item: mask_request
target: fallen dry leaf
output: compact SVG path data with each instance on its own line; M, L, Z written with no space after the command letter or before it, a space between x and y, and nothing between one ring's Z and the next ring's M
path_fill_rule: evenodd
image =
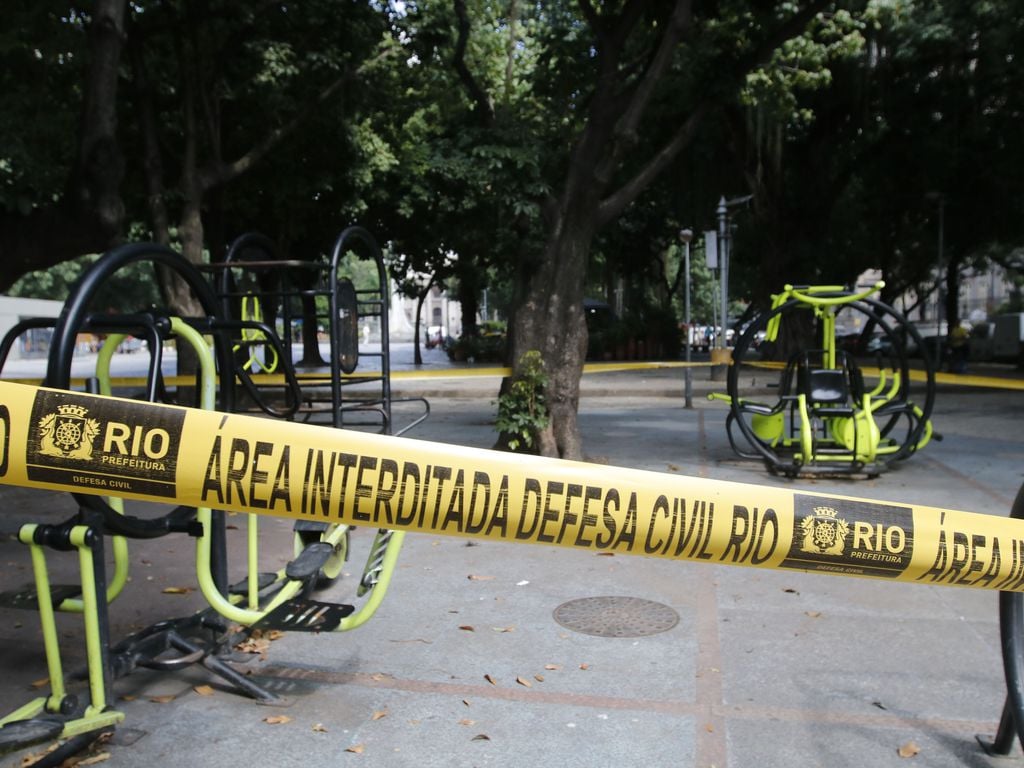
M579 665L579 669L584 670L588 670L589 668L589 664L587 663L582 663Z
M256 654L261 654L265 653L269 650L270 640L263 638L251 637L233 646L237 650L245 653Z
M165 594L187 594L193 591L192 588L186 587L166 587L161 591Z
M162 704L169 703L175 700L175 695L161 695L159 696L153 696L148 698L150 702Z
M508 626L506 627L492 627L492 630L499 633L506 633L515 631L515 626Z
M540 674L535 674L533 678L539 682L544 682L544 676Z
M476 721L471 719L463 719L457 722L459 725L468 726L474 725Z
M806 611L805 614L809 617L813 618L817 618L821 616L822 615L820 611Z
M496 680L489 674L485 674L483 678L492 685L497 685Z
M207 685L198 685L193 687L193 691L198 694L202 696L210 696L214 694L215 690L211 686Z
M74 763L75 766L89 766L98 764L106 761L111 758L111 753L107 752L102 752L95 755L90 756L80 761Z
M127 694L120 697L122 701L129 702L135 701L138 697L135 695Z
M26 754L22 759L20 763L20 768L28 768L38 762L42 758L54 751L61 745L57 743L55 743L38 752Z
M475 628L471 625L460 625L458 628L461 630L469 632L474 632Z
M362 744L358 744L346 748L345 751L350 753L361 754L364 752L365 746Z
M313 731L316 732L326 733L327 731L326 727L321 723L316 723L312 728Z
M29 685L34 688L41 688L49 684L49 677L45 677L34 681Z
M389 713L387 709L373 712L371 719L375 721L379 720L387 716Z
M491 740L490 737L485 734L479 734L470 739L474 741L479 740L483 740L487 741Z
M462 702L464 705L468 707L472 705L471 704L470 701L463 699Z
M546 664L544 667L545 670L551 671L560 670L562 665L554 664Z
M914 741L909 741L898 748L897 753L901 758L908 758L913 757L920 753L921 749Z
M292 717L285 715L276 715L263 718L263 722L272 725L284 724L288 723L292 721Z
M471 574L467 577L469 580L482 581L487 581L492 580L496 577L492 576L488 576Z
M528 680L520 676L516 676L516 682L521 685L528 688L532 687L532 683Z
M614 557L616 553L610 552L600 552L595 554L597 555L595 556L610 557Z

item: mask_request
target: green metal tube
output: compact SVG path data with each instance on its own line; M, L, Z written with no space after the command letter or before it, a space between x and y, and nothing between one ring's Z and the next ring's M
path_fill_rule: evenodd
M51 694L46 703L47 711L58 712L61 702L66 696L57 630L44 549L34 542L34 533L38 526L34 524L25 524L19 531L19 541L29 546L37 595L37 600L51 690Z
M75 526L71 532L71 541L78 549L82 584L83 618L85 626L85 633L91 704L86 710L86 716L100 714L106 707L106 693L104 684L103 651L101 644L99 620L98 616L99 602L92 576L94 567L93 550L87 542L87 536L91 530L88 526Z
M385 596L396 566L405 535L405 531L394 531L386 549L379 579L366 601L358 610L343 619L336 631L348 631L359 627L372 617L382 602Z

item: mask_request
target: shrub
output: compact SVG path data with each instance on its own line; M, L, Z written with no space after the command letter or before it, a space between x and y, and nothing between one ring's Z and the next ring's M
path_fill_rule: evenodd
M544 390L549 380L544 370L543 359L537 350L529 350L520 359L519 372L513 380L507 392L499 397L496 427L506 438L508 448L513 452L522 447L535 452L538 433L548 425L549 417Z

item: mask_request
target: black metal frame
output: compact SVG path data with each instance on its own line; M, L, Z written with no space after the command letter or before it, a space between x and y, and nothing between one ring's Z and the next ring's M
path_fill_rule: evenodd
M363 227L351 226L342 231L336 239L328 262L282 259L274 242L260 233L244 233L231 244L224 262L209 268L220 271L215 280L224 317L237 317L240 298L247 293L238 289L231 270L243 268L264 279L258 293L276 307L279 301L284 333L277 343L283 350L285 384L269 384L272 389L287 387L286 407L275 413L274 408L258 391L259 385L243 371L238 376L258 408L271 415L309 419L323 413L329 413L330 424L335 427L367 426L365 422L349 418L374 413L379 415L381 433L402 434L423 421L429 414L429 402L424 398L393 398L391 388L389 309L389 280L381 251L374 237ZM317 296L328 298L329 372L322 376L298 377L292 355L292 312L290 301L295 298L316 300ZM377 274L377 287L357 290L341 271L341 261L349 250L374 263ZM363 317L377 317L380 325L381 349L373 352L359 346L357 320ZM393 402L416 402L423 407L423 415L395 431L392 411ZM288 276L289 270L306 270L315 276L316 286L309 288L295 286ZM365 358L379 358L380 370L358 373L358 363ZM275 308L272 318L260 327L268 340L276 336L275 324L277 313ZM358 385L374 387L356 396L346 397L346 389ZM315 390L329 387L329 402ZM292 408L291 398L300 397L301 403Z
M993 738L978 735L978 742L989 755L1008 757L1016 740L1024 747L1024 594L1017 592L999 592L999 621L1004 673L1007 689L1007 693L997 732ZM1015 497L1009 516L1014 519L1024 519L1024 484Z

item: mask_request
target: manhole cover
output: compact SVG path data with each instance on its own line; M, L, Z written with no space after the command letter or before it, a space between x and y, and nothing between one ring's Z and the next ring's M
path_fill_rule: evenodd
M605 637L636 637L652 635L672 629L679 621L679 614L667 605L635 597L605 596L579 599L567 602L557 607L553 614L555 620L563 627L584 634Z

